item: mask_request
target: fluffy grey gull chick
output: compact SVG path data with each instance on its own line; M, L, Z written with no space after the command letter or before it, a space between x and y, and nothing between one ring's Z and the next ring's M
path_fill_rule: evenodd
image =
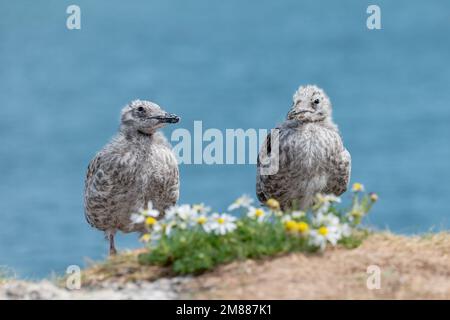
M104 232L109 241L110 249L110 254L115 254L114 236L118 230L126 233L131 232L143 232L144 224L132 224L130 218L131 214L147 208L149 201L160 213L177 202L179 195L179 174L177 160L163 134L157 130L169 123L177 123L180 119L176 115L167 113L156 104L148 101L135 100L122 109L121 124L118 134L93 158L88 167L85 183L85 193L84 198L86 219L90 225Z
M264 203L270 198L278 200L283 209L306 209L312 205L316 194L320 193L340 195L347 190L351 169L351 156L344 146L338 129L332 118L332 108L330 100L323 90L314 85L300 86L293 96L293 104L287 115L286 121L277 127L279 134L279 170L274 174L265 176L261 170L261 156L263 151L271 155L271 135L267 137L258 157L256 189L258 199Z

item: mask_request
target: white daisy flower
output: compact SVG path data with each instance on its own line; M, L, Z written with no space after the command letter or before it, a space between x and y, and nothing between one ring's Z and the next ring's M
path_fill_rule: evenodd
M242 207L247 208L249 208L253 202L253 199L247 195L244 194L233 202L228 208L229 211L231 211Z
M195 226L200 226L204 229L203 230L208 232L208 225L209 217L205 214L199 214L194 220L193 218L192 225Z
M256 208L251 206L247 214L248 217L258 220L258 222L262 222L266 218L267 214L262 208Z
M311 230L309 233L309 241L310 245L321 248L320 249L320 250L324 250L326 248L326 244L327 240L326 240L325 236L319 233L318 230Z
M185 205L178 206L176 205L169 208L165 211L165 219L168 220L173 220L180 219L186 221L187 221L196 216L197 212L197 211L192 208L189 204L183 204Z
M313 224L314 225L319 227L322 226L330 227L331 226L335 226L339 225L340 221L338 217L335 215L331 213L326 214L321 212L317 212L313 218L312 220Z
M211 211L211 207L208 207L203 204L205 203L202 203L198 204L194 204L192 207L192 208L196 213L201 214L206 214Z
M154 234L158 235L158 239L160 238L162 234L165 234L166 236L170 236L171 233L175 224L174 222L170 222L166 223L167 222L163 222L155 225L152 230L152 235Z
M149 209L143 209L140 211L141 215L145 216L146 217L152 217L156 218L157 217L160 215L160 212L157 210L153 208L153 205L151 201L149 201L147 207Z
M158 210L154 209L151 201L147 204L148 209L142 209L138 212L140 213L135 213L131 214L130 219L132 224L137 224L144 223L148 217L157 218L160 214Z
M342 237L347 237L351 236L352 232L352 229L349 224L345 223L344 223L337 226L341 229L339 231Z
M130 217L132 224L139 224L144 222L145 221L145 217L141 214L133 213Z
M219 235L223 235L236 229L236 217L230 215L226 213L221 214L217 213L214 213L206 224L204 225L205 231L210 232L212 232Z
M173 220L176 216L178 210L178 206L176 205L174 205L167 209L166 209L164 218L166 219L164 220Z
M298 219L303 217L307 214L303 211L293 211L291 214L292 218Z
M327 226L323 226L318 229L311 230L310 232L310 236L309 240L311 244L318 247L323 251L326 247L327 242L331 243L334 247L341 238L341 233L338 227L337 226L333 226L325 227Z
M178 217L183 220L186 221L187 221L196 216L196 212L192 209L190 205L185 204L178 207L178 209L176 212Z
M331 226L327 228L328 230L327 234L325 236L328 241L334 246L336 245L338 241L342 238L342 235L341 230L339 226Z

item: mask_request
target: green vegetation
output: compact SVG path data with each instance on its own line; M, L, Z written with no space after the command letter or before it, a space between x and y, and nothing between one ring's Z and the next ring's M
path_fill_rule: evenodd
M256 208L251 205L253 200L244 195L227 208L231 210L240 210L240 217L224 213L209 214L209 209L202 204L177 206L168 210L164 218L157 220L159 212L151 208L133 216L134 223L145 223L149 232L141 238L147 245L147 251L139 255L138 259L141 264L171 267L176 274L197 274L211 269L219 264L250 258L257 259L279 255L291 252L314 252L323 250L328 246L342 245L347 248L354 248L360 245L369 232L359 226L363 217L367 214L378 197L374 194L365 194L363 185L357 183L353 185L350 208L338 208L341 199L332 195L317 195L315 205L307 212L297 210L286 212L280 211L278 202L271 198L267 203L267 208Z

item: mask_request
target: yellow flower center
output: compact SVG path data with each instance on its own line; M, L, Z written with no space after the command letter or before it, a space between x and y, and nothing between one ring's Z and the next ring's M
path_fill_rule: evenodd
M225 223L225 219L221 217L220 216L217 220L218 223L221 224Z
M295 221L291 220L285 222L285 229L288 231L294 231L296 229L297 223Z
M300 222L296 224L296 228L300 233L304 233L308 231L309 229L309 225L306 223L304 222Z
M256 209L255 211L255 215L256 217L260 217L264 215L264 211L261 209Z
M352 188L354 192L355 191L362 191L363 189L363 185L360 183L354 183Z
M205 217L200 217L197 219L197 223L201 225L203 225L205 222L206 224L207 218Z
M280 209L280 205L278 201L272 198L268 200L267 201L266 203L269 208L273 210L278 210Z
M145 221L146 225L150 225L149 226L153 225L158 221L153 217L147 217Z
M325 227L323 226L318 229L318 233L323 236L324 236L328 234L328 229Z

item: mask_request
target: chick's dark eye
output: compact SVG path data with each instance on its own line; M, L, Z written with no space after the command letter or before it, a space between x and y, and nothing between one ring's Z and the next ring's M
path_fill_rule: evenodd
M136 109L140 112L143 112L144 110L145 109L141 106Z
M315 103L316 105L320 103L320 100L319 99L315 99L314 101L314 105Z

